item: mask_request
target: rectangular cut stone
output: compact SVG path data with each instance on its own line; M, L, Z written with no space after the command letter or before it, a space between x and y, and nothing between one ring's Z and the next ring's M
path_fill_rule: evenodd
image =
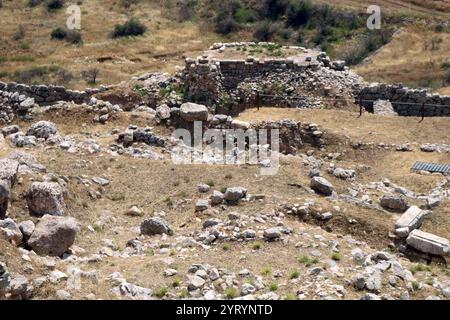
M421 225L423 220L427 213L416 206L411 206L397 221L395 227L397 229L404 228L408 228L410 232L415 229L419 228Z
M449 246L449 240L435 235L418 230L413 230L409 235L406 241L408 245L422 252L434 255L444 256L449 254L450 247Z

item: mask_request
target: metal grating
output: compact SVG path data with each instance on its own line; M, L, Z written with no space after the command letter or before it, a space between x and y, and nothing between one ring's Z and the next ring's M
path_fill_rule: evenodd
M450 173L450 164L441 164L429 163L417 161L412 167L412 170L435 172L444 173Z

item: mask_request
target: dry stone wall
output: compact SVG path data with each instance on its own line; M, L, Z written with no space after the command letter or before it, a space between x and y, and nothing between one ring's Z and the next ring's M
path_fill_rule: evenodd
M369 86L362 89L357 98L361 100L361 104L370 112L374 112L374 102L378 100L385 100L391 103L395 112L402 116L421 116L423 107L423 115L427 117L434 116L450 116L450 96L445 96L437 94L432 94L424 89L410 89L400 84L394 85L390 85L374 83Z
M15 82L9 83L0 82L0 91L15 92L30 98L33 98L37 104L47 105L55 103L59 101L73 101L76 103L80 103L87 102L92 95L106 90L109 88L105 87L97 89L88 89L84 91L69 90L62 86L44 85L30 85L14 83Z

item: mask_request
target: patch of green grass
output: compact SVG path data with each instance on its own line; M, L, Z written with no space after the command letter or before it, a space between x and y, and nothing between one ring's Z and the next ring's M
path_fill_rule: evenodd
M164 287L159 289L155 292L155 296L161 299L164 297L165 297L168 292L168 288Z
M238 297L238 292L234 287L230 287L226 289L225 294L226 298L229 299L233 299L237 297Z
M208 180L204 183L211 187L214 187L215 185L214 181L210 179Z
M169 197L167 197L164 201L164 203L168 206L172 206L173 204L173 202L171 198Z
M183 288L180 293L179 296L180 299L185 299L189 297L189 293L187 289L185 288Z
M228 244L224 244L222 247L223 250L226 251L230 250L230 245Z
M126 198L124 193L117 192L119 193L113 193L109 196L110 200L114 201L114 202L126 200L124 199Z
M423 266L425 265L419 263L414 266L410 267L410 271L413 275L417 273L418 272L426 271L427 270L426 266Z
M30 49L30 45L26 42L22 42L20 45L20 48L23 50L28 50Z
M283 298L283 300L298 300L298 298L295 294L289 293L290 294L286 294Z
M143 85L138 84L134 87L134 91L138 93L139 95L143 97L147 95L149 93L144 89Z
M257 250L261 249L262 245L263 244L259 241L255 241L253 244L252 248L254 249L252 250Z
M278 290L278 284L276 283L270 283L269 286L269 290L273 292L274 291Z
M315 257L314 258L310 258L310 257L306 255L303 255L298 259L299 263L303 264L307 267L309 267L320 262L319 258Z
M179 277L175 277L172 283L172 287L179 287L181 282L181 279Z
M145 251L145 255L148 256L154 256L155 253L153 249L149 249Z
M17 55L19 56L14 56L9 59L10 61L15 62L31 62L35 61L35 58L29 55Z
M95 225L94 223L93 228L96 232L101 232L103 230L102 227L96 224Z
M293 270L295 271L292 271L290 275L290 279L297 279L299 276L300 275L298 270Z
M260 271L260 274L266 276L270 274L271 274L271 269L266 267L264 268Z
M342 257L340 253L334 252L331 257L333 259L331 260L337 261L341 261Z

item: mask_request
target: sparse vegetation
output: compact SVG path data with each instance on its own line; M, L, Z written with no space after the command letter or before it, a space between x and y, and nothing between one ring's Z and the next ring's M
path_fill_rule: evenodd
M68 30L64 28L59 27L54 29L51 33L51 39L60 40L65 40L70 43L73 44L81 44L82 42L82 37L80 32L76 30Z
M333 259L331 260L337 261L341 261L342 257L340 253L334 252L331 257Z
M155 296L160 299L161 299L166 296L168 292L168 288L164 287L162 288L161 288L155 291Z
M91 68L81 72L81 75L84 80L89 84L93 84L92 85L97 83L97 79L100 72L100 70L96 68Z
M114 30L111 35L114 38L126 37L135 36L140 36L144 34L147 30L147 27L137 19L136 18L132 18L123 24L116 24Z
M319 263L320 260L317 257L311 258L310 257L306 255L301 255L299 259L299 263L303 264L307 267L309 267L315 264Z
M278 284L276 283L270 283L269 286L269 290L272 291L277 291L278 289Z
M261 275L266 276L270 274L271 274L271 269L267 267L264 268L260 271Z
M226 298L229 299L233 299L237 297L238 297L238 292L235 287L230 287L226 289L225 294Z
M296 279L298 278L300 274L298 270L293 270L295 271L292 271L290 275L290 279Z
M60 9L64 6L64 0L47 0L47 7L49 11L52 11Z

